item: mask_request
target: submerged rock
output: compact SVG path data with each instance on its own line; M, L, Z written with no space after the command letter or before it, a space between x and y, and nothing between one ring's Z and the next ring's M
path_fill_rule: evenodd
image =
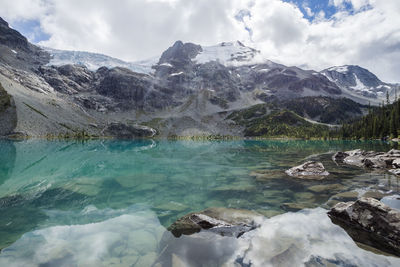
M308 188L309 191L316 193L329 193L336 192L342 189L344 186L340 184L323 184L319 185L315 185Z
M287 211L294 212L299 211L305 209L312 208L316 208L318 205L311 203L283 203L281 206L281 208Z
M315 179L319 180L324 178L330 174L326 171L322 163L313 161L308 161L301 165L292 168L284 172L288 175L296 178L309 179Z
M188 214L175 221L168 229L175 237L179 237L182 235L189 235L205 230L211 231L219 234L223 236L231 236L238 237L245 233L258 227L257 220L261 219L261 215L255 212L250 211L225 208L209 208L202 211Z
M373 198L379 200L381 200L385 195L385 194L379 191L369 191L365 193L361 196L368 198Z
M389 253L400 256L400 211L392 208L373 198L365 198L363 197L354 202L342 202L335 205L328 213L329 216L334 223L344 228L349 235L356 241Z
M346 201L350 201L357 200L359 195L359 193L355 191L346 191L348 192L343 192L336 194L333 196L332 197L333 200Z

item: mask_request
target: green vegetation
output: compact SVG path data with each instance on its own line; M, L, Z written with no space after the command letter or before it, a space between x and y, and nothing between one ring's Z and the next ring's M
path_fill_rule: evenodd
M334 124L341 123L351 118L358 117L363 115L362 109L366 109L367 107L355 102L350 99L344 98L340 98L336 99L328 97L305 97L297 99L289 100L283 104L284 108L290 110L303 117L307 117L314 118L318 117L318 121L325 123Z
M0 112L2 112L6 110L11 104L11 97L6 91L0 83Z
M330 135L345 139L380 139L395 138L399 137L400 131L400 100L397 100L397 95L394 102L390 105L389 96L387 96L387 101L382 103L378 108L373 108L369 107L368 115L358 119L353 120L343 124L341 128L332 131Z
M329 138L329 127L324 125L316 124L307 121L303 118L291 111L287 110L270 111L266 109L266 105L258 105L242 111L235 112L228 117L230 119L234 121L238 124L245 127L244 134L247 137L256 137L269 138L284 137L308 139L315 138Z
M73 133L66 132L68 133L61 133L57 135L53 135L51 134L46 135L46 139L50 140L57 139L64 139L83 140L96 139L100 137L89 133L84 130L75 130L71 129L71 130Z
M46 118L49 118L39 110L28 104L24 102L23 102L25 105L37 113Z

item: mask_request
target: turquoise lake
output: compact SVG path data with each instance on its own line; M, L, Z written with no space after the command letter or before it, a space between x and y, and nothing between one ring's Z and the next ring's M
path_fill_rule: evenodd
M360 196L369 190L396 195L400 192L400 178L385 172L372 172L356 167L336 165L331 159L333 152L359 148L364 150L387 151L395 146L381 142L329 141L170 141L148 140L128 141L120 140L66 141L46 141L42 140L10 141L2 140L0 146L0 266L178 266L180 260L191 266L309 266L400 266L400 259L358 246L340 227L333 224L326 214L328 208L339 200L342 192L355 192ZM175 238L165 229L176 220L187 213L202 210L209 207L223 207L256 211L264 216L261 227L238 238L217 236L206 232ZM306 181L289 177L283 172L308 160L319 160L332 175L322 181ZM335 190L314 190L315 186L335 184ZM167 261L160 256L167 246L171 257Z

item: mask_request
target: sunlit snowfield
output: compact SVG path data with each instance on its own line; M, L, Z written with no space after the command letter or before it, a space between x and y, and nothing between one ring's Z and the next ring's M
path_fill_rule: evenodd
M367 150L388 151L392 146L380 142L268 141L235 141L213 142L171 141L95 141L79 142L30 140L20 142L0 141L0 261L0 266L150 266L156 261L166 266L174 261L165 260L166 255L174 255L194 266L250 266L299 266L323 266L331 264L341 266L400 266L400 259L371 252L361 248L339 227L331 223L326 213L329 203L333 203L335 194L350 191L361 193L374 189L399 194L400 179L386 173L369 173L362 169L346 166L338 166L330 159L334 151L359 148ZM207 232L175 238L165 229L176 219L190 212L199 211L208 207L225 207L254 210L265 216L259 229L244 234L241 238L223 237ZM284 170L310 159L321 160L331 175L324 181L304 181L286 176ZM316 192L309 188L319 184L337 184L335 192ZM295 203L310 208L297 212L288 212L288 205L283 203Z

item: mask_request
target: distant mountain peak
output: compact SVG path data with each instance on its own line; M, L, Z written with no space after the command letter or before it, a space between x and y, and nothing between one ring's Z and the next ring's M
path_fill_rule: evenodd
M347 88L351 91L355 92L364 96L373 98L382 97L387 91L391 91L392 87L389 85L381 81L376 75L372 73L368 70L357 65L346 65L340 66L331 67L320 72L324 75L330 80L338 85L342 88Z

